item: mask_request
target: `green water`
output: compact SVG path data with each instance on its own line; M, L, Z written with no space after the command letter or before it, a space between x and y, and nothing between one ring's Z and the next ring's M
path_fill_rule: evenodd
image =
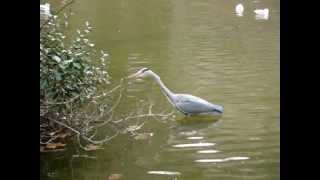
M119 136L101 150L84 154L97 157L96 159L78 158L71 161L69 157L76 153L72 147L60 154L43 154L40 158L41 167L40 172L41 179L55 179L100 180L107 179L110 174L117 173L123 175L122 179L134 179L141 180L158 179L209 180L213 179L226 180L252 179L267 180L280 179L280 2L276 0L266 0L244 1L244 17L238 17L234 12L234 7L240 1L206 0L193 1L189 0L77 0L72 7L75 14L70 20L70 32L75 32L74 28L84 24L88 19L94 27L92 37L97 49L105 49L110 55L109 71L115 84L123 77L134 72L142 67L148 67L158 74L172 92L193 94L225 107L225 113L219 122L182 124L177 122L181 116L177 112L175 117L164 122L148 119L142 131L154 134L148 140L133 140L125 136ZM133 104L139 104L140 100L153 103L156 111L170 110L171 106L161 93L158 86L152 81L127 82L127 89L123 102L125 102L118 114L129 112ZM259 8L270 8L269 20L256 20L253 10ZM201 143L213 143L200 147L174 147L180 144ZM151 171L160 171L179 172L180 175L147 174ZM225 160L233 157L241 157L237 160ZM187 139L191 137L198 137L198 139ZM206 160L215 162L200 162Z

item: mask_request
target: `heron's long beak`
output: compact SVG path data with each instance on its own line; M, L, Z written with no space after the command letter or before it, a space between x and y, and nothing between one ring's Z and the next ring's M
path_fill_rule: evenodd
M131 75L130 75L127 77L128 79L137 78L140 73L138 72L133 74Z

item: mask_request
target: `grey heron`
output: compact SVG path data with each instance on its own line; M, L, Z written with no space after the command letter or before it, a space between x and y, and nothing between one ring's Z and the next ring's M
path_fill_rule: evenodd
M148 68L143 68L128 77L129 79L134 78L141 78L150 77L159 85L162 92L166 97L171 104L179 111L185 115L187 116L196 115L211 115L218 116L222 115L222 114L224 110L223 106L213 104L205 100L195 96L188 94L179 94L171 92L164 84L161 80L159 76Z

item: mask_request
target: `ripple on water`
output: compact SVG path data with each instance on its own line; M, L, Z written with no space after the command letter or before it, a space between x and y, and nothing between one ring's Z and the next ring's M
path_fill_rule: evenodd
M247 160L251 158L247 157L242 157L238 156L240 157L232 157L221 159L199 159L194 161L196 162L211 163L216 163L229 161L236 160Z
M168 171L148 171L148 174L165 175L172 175L170 176L175 175L181 175L181 173L180 172Z
M251 158L248 157L228 157L230 158L226 158L224 159L228 161L231 160L246 160Z
M181 135L190 136L194 135L198 132L194 130L191 131L188 131L180 132Z
M187 137L187 139L192 140L198 140L203 139L203 137L197 136L193 136L191 137Z
M223 159L198 159L200 160L195 160L195 162L206 162L215 163L220 162L224 162L227 160Z
M192 143L188 144L181 144L173 145L173 147L183 148L188 147L204 147L213 146L216 144L214 143Z
M210 149L206 150L201 150L197 151L197 153L202 154L216 153L217 153L221 151Z

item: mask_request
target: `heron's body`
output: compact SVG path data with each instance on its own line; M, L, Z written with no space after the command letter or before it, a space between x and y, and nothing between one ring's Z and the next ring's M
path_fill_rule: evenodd
M146 68L143 68L131 77L141 77L148 76L153 78L159 85L163 93L167 98L170 103L179 111L184 114L188 116L193 115L220 115L223 113L224 109L222 106L211 103L205 100L195 96L188 94L179 94L173 93L164 85L159 76L150 70Z
M195 96L187 94L175 94L175 96L177 96L175 103L176 108L181 112L186 115L219 115L223 113L223 107L218 105L213 104L205 100Z

